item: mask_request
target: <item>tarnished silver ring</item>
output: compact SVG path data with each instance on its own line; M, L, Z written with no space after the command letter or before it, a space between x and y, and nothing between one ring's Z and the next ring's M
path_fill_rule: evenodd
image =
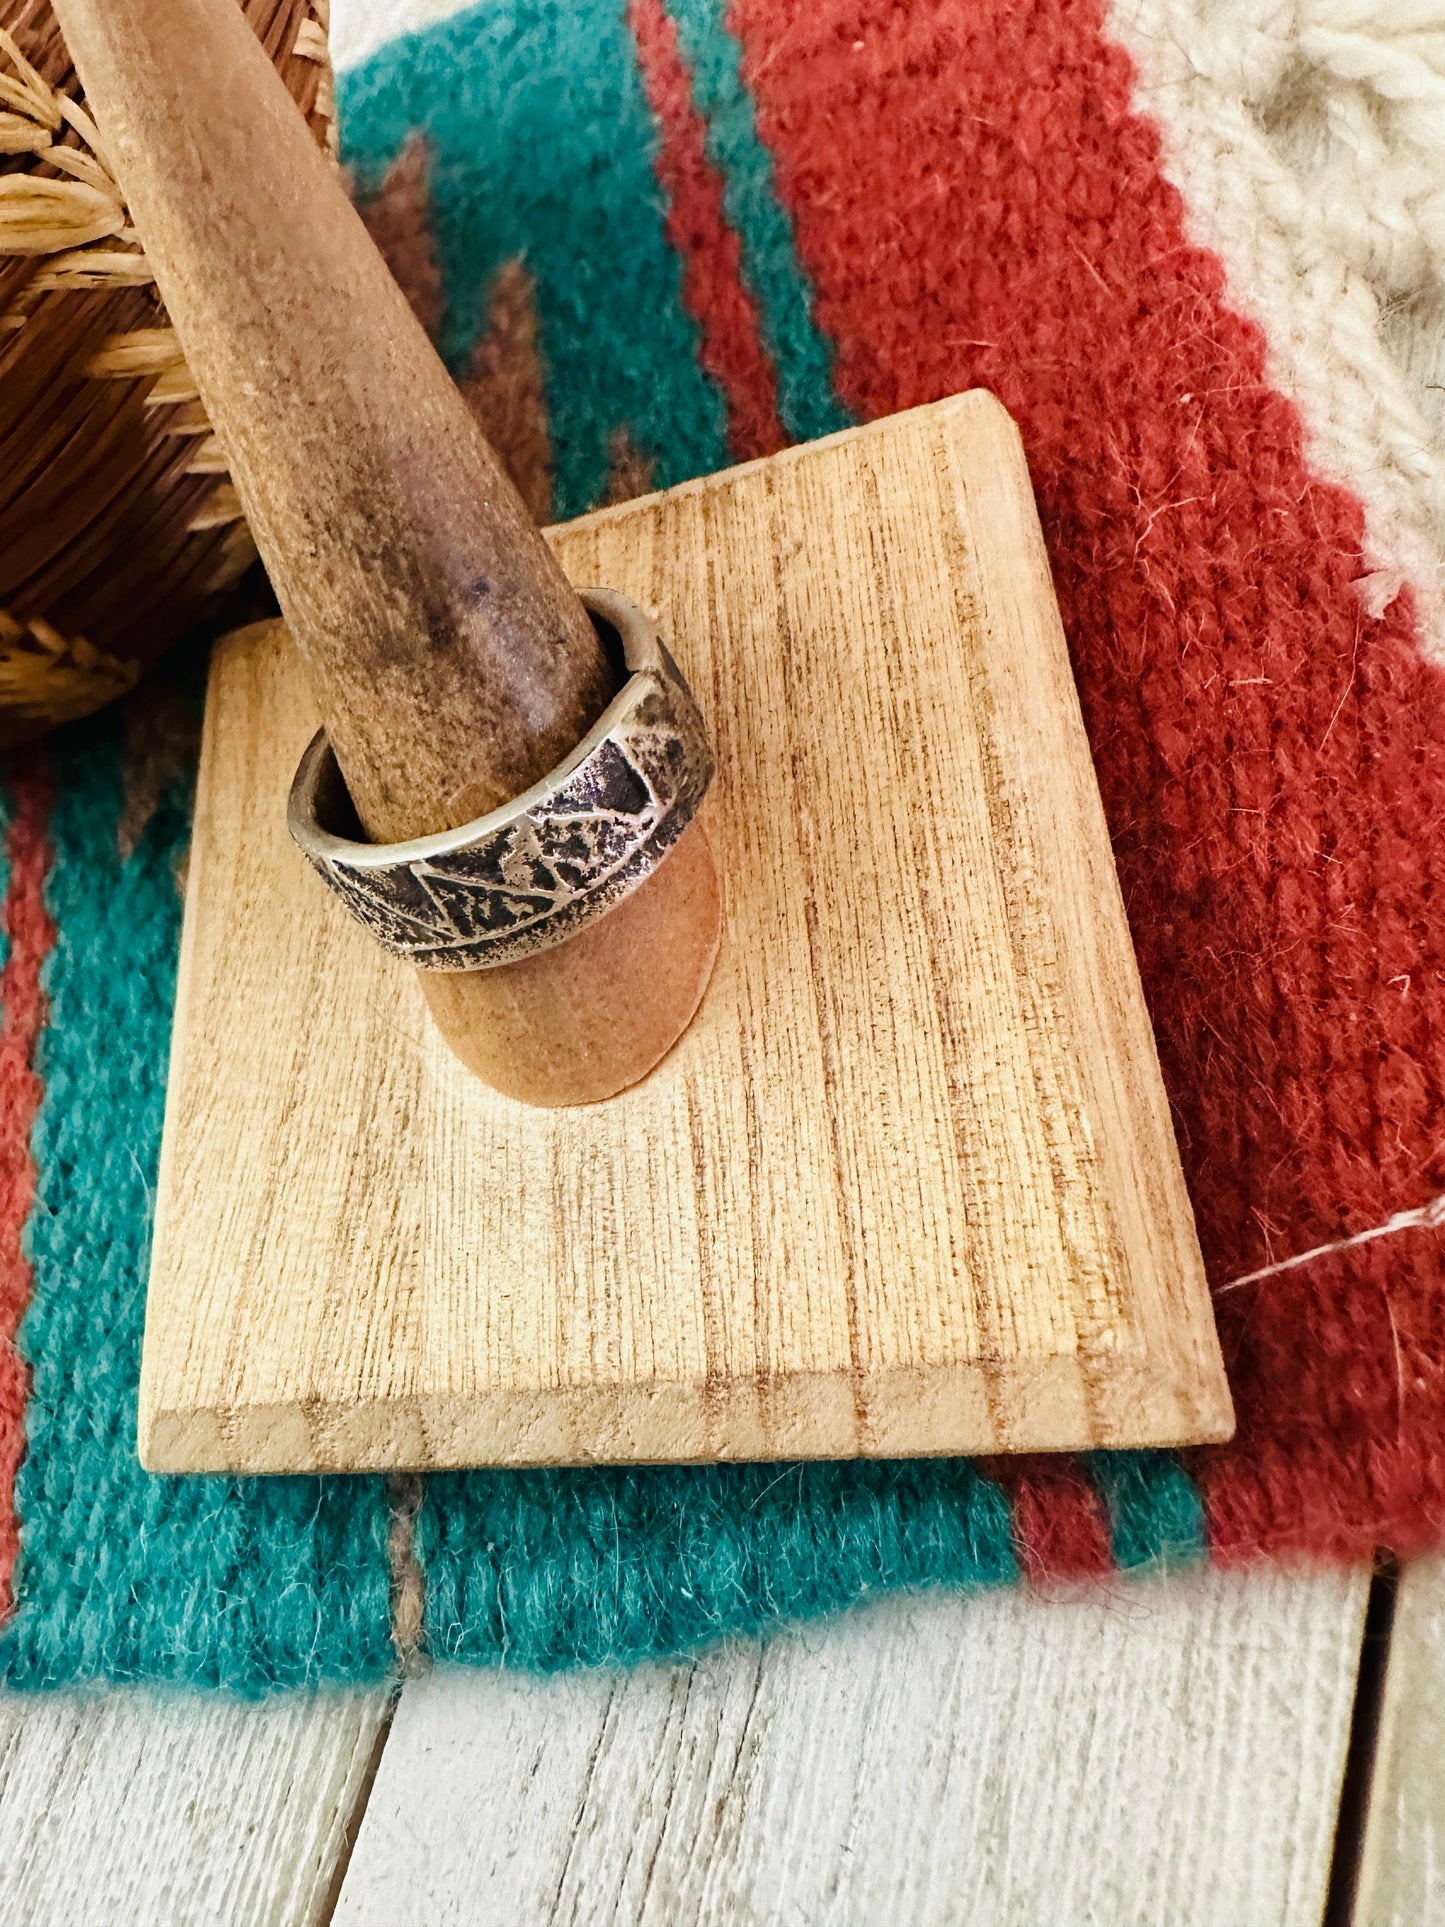
M647 617L621 595L595 588L578 593L604 635L610 629L620 644L627 680L582 740L555 770L510 803L462 827L401 843L382 846L359 840L355 812L324 729L303 753L290 793L287 824L296 843L349 910L387 950L423 968L459 972L499 966L559 943L616 905L656 869L695 813L712 779L714 761L705 726L688 685Z

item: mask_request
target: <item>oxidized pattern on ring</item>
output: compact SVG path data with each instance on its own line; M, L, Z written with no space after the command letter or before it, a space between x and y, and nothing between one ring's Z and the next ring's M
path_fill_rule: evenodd
M686 682L647 617L626 599L607 590L579 591L585 607L620 638L628 678L588 733L558 768L511 802L466 826L403 843L380 846L355 839L355 813L325 731L319 731L301 758L290 794L288 823L292 836L319 874L385 949L423 968L460 972L506 964L562 941L618 903L656 869L693 817L712 779L714 759L702 718Z

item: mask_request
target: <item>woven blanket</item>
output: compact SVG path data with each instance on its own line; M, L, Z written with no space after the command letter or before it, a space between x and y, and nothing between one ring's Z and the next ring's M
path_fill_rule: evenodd
M17 1684L160 1677L245 1688L383 1674L412 1653L540 1666L683 1651L717 1634L836 1608L883 1587L1052 1581L1189 1559L1405 1552L1445 1537L1445 477L1445 38L1357 0L727 0L407 0L354 4L337 28L344 157L376 238L539 516L556 518L976 385L994 389L1022 426L1237 1403L1239 1437L1221 1449L1054 1459L270 1480L150 1478L134 1459L135 1401L149 1218L164 1095L199 684L196 664L5 769L0 1178L0 1671Z

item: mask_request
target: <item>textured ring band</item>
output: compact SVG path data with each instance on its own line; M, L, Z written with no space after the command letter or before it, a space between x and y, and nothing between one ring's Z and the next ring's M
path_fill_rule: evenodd
M326 731L319 731L301 758L291 790L287 820L292 836L319 874L385 949L423 968L460 972L507 964L562 941L611 908L656 869L700 806L715 764L702 717L681 673L646 616L623 597L602 589L578 592L604 637L610 629L618 640L628 679L582 740L557 768L510 803L457 829L387 846L365 842Z

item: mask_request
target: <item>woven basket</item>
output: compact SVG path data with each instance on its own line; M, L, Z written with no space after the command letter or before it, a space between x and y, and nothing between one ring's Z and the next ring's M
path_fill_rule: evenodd
M256 555L236 495L106 159L104 139L84 110L79 87L47 0L0 0L0 747L91 711L126 691L179 633L210 614ZM322 144L334 143L334 119L324 0L240 0L245 12Z

